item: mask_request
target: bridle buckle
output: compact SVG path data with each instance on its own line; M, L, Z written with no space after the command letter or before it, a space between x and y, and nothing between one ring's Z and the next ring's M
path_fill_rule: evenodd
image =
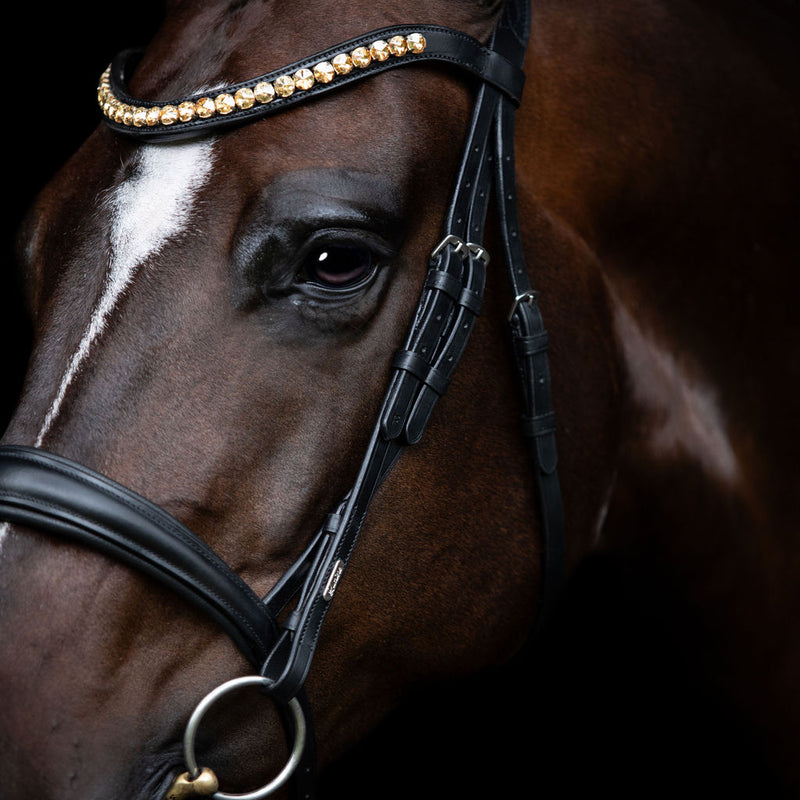
M508 321L511 322L519 306L523 303L532 303L537 300L539 293L538 291L528 290L516 296L512 304L508 317Z
M463 258L472 256L484 262L484 266L489 264L490 258L488 251L482 245L472 242L466 242L459 237L453 234L447 234L434 249L431 254L431 258L438 256L448 245L453 247L456 253Z

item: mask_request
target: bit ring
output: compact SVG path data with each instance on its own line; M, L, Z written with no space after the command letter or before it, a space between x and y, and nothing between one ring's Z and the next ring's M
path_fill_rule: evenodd
M231 794L218 791L211 796L215 800L263 800L283 786L288 781L300 762L307 738L307 727L304 715L299 702L296 698L292 698L288 705L294 724L294 743L288 760L277 776L261 788L249 793ZM236 678L222 684L205 696L196 707L187 724L184 736L184 757L190 775L195 778L200 772L195 756L194 743L198 727L204 715L213 704L226 694L237 689L248 686L258 686L269 688L272 682L261 676L254 675Z

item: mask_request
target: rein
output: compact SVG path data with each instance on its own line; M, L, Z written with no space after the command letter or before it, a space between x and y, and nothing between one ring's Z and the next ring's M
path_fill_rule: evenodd
M489 256L481 244L492 186L497 205L504 255L512 291L509 318L523 401L522 434L527 439L536 480L543 552L540 618L546 615L562 576L565 544L545 329L524 261L516 203L514 152L514 111L520 101L524 79L522 68L530 24L529 3L509 1L487 47L463 33L431 25L384 27L246 83L234 84L211 98L198 95L164 104L130 98L124 84L138 54L129 50L116 58L101 79L98 98L109 127L123 135L154 143L221 131L279 112L319 94L405 64L431 60L460 68L480 81L449 208L444 219L442 240L432 251L422 294L404 344L393 360L389 385L356 481L291 568L262 600L203 542L175 518L132 491L79 464L36 448L0 446L0 518L83 543L152 575L209 614L232 639L259 674L225 683L202 702L190 720L183 746L189 771L175 779L166 799L210 795L219 799L260 800L291 778L293 798L314 797L315 745L303 685L310 668L322 625L354 549L374 495L406 447L418 441L465 348L481 305ZM194 734L205 710L220 697L245 683L257 685L274 699L283 716L292 757L277 778L258 791L237 795L220 793L214 773L199 768L194 757Z

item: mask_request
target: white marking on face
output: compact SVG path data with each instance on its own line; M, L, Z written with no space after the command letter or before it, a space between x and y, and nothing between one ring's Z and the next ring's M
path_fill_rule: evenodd
M138 152L133 174L114 191L107 202L110 215L110 264L101 294L78 346L70 358L53 401L47 413L35 443L39 447L58 416L68 389L79 373L94 345L106 328L107 322L143 263L161 250L169 239L173 239L186 229L197 194L209 178L213 164L213 140L200 142L142 146Z
M704 380L698 366L683 358L679 358L644 330L626 307L615 297L615 325L632 381L635 400L650 413L649 445L656 454L671 455L680 452L698 462L709 475L728 485L735 485L741 476L739 464L726 428L725 418L714 388Z

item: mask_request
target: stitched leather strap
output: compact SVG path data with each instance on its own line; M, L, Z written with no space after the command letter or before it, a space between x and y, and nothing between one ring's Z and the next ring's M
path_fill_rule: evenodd
M275 624L251 589L203 542L176 519L134 492L79 464L38 449L8 446L0 448L0 518L88 544L163 581L185 598L202 609L218 622L253 664L260 665L276 639Z
M548 340L536 295L532 288L522 248L517 210L514 153L514 112L507 104L503 104L495 127L498 208L509 279L515 299L510 323L516 356L523 402L522 430L528 441L536 481L542 542L542 571L538 625L542 625L549 618L564 578L566 555L565 524L561 492L557 469L556 427L552 401L548 354Z

